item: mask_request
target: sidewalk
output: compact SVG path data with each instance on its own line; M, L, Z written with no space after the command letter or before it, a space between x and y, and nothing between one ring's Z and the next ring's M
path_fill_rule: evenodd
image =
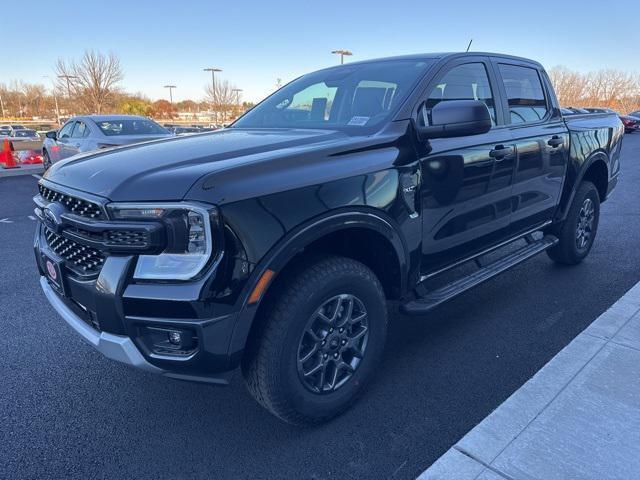
M35 174L40 175L44 172L44 168L42 164L36 164L34 165L22 165L17 168L7 169L0 167L0 178L14 176L26 175Z
M560 352L532 378L440 458L420 476L418 480L533 480L574 479L578 480L629 479L640 478L640 283L638 283Z

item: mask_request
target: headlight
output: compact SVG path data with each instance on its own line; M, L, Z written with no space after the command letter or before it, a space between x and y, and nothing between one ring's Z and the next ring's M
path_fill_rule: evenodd
M167 246L162 253L155 255L139 255L134 273L134 277L138 279L161 280L190 280L199 274L211 259L213 248L213 241L211 224L217 217L217 210L213 207L203 205L186 203L164 204L135 204L115 203L108 206L113 218L119 220L133 221L138 220L153 220L160 221L164 224L167 235Z

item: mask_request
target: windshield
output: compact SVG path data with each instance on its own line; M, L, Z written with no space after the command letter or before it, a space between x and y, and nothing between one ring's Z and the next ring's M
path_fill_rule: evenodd
M18 130L14 132L14 135L17 137L34 137L37 135L35 131L33 130Z
M359 129L378 125L394 112L421 78L434 60L428 59L419 60L391 60L342 66L320 71L303 76L287 85L269 97L234 123L231 127L268 128L294 128Z
M158 124L152 121L144 119L122 119L118 120L112 120L95 122L104 135L108 136L129 135L154 135L169 134L169 132Z

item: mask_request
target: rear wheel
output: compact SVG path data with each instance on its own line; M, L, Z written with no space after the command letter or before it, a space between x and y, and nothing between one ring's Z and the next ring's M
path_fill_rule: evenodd
M547 251L550 258L558 263L572 265L579 263L587 256L591 249L597 232L600 208L600 201L597 189L591 182L585 181L579 186L566 218L564 222L554 230L559 239L559 243Z
M277 286L258 328L252 335L242 366L243 373L249 390L256 400L270 412L287 422L300 425L318 423L325 421L343 412L357 399L376 370L381 358L386 336L387 318L385 298L381 285L371 270L361 263L348 258L328 256L316 260L291 275L290 279Z

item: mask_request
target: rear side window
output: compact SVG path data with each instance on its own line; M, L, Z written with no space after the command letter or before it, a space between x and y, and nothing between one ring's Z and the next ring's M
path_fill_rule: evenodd
M427 103L427 108L431 109L437 104L443 101L460 100L479 100L486 104L489 110L492 120L493 125L496 125L495 104L486 69L483 63L470 63L454 67L445 74L438 82L436 86L430 94Z
M537 122L545 118L549 111L545 94L539 74L536 69L527 67L505 64L499 64L499 69L505 86L510 114L510 119L512 124L517 124L533 122Z

